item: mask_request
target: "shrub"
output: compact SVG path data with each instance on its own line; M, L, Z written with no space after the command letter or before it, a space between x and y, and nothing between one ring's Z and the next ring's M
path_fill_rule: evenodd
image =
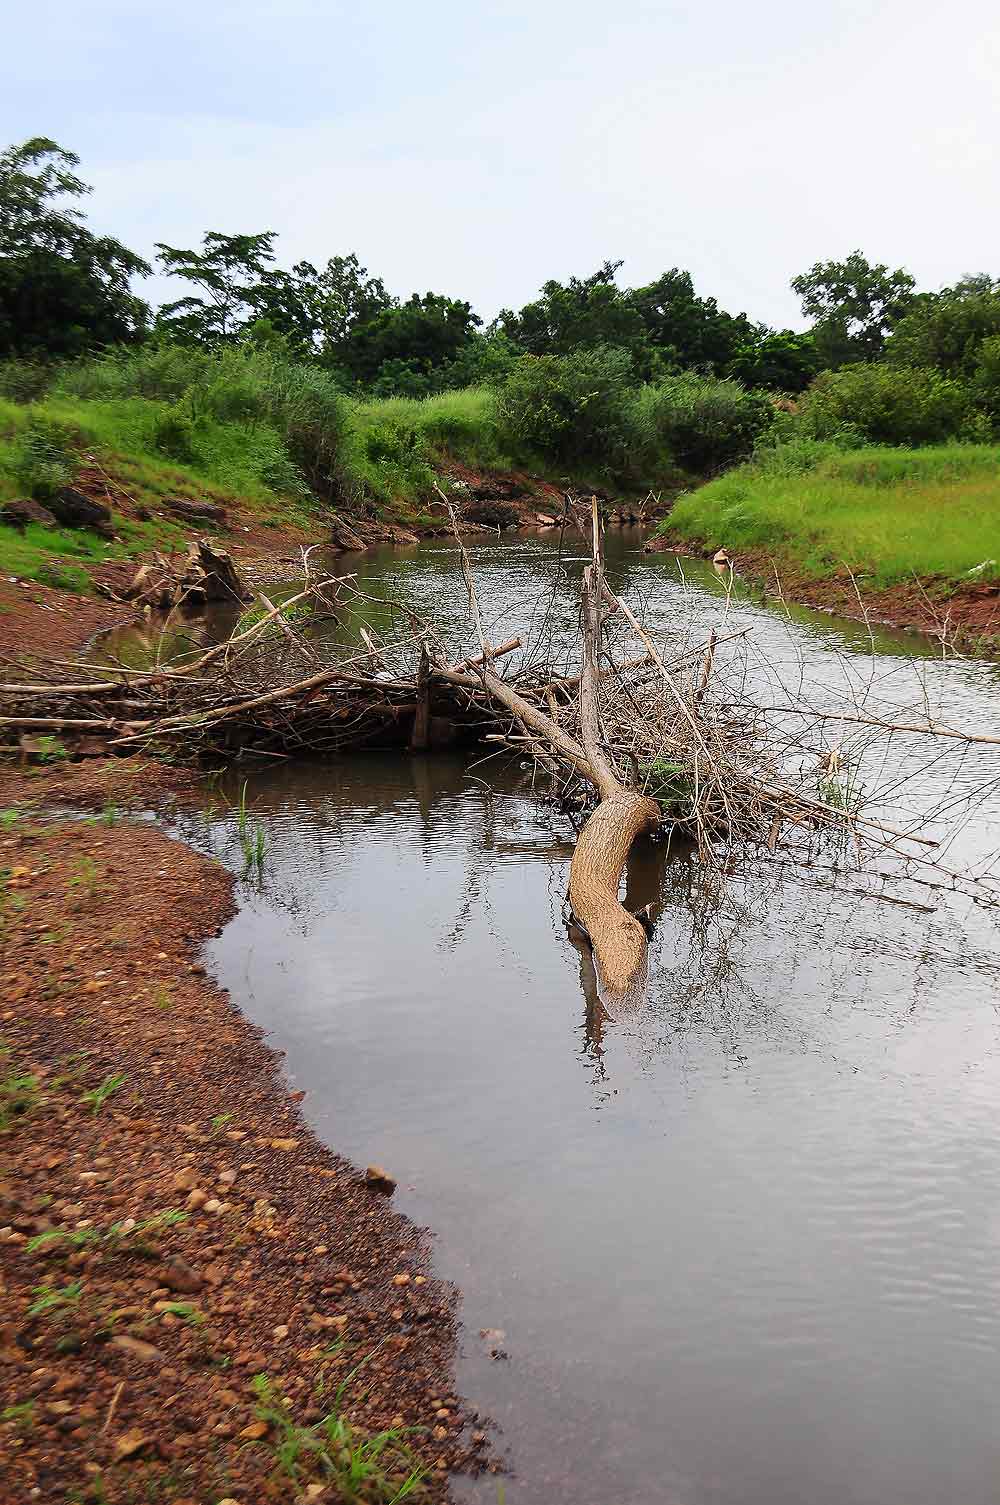
M30 403L44 396L53 381L54 372L51 366L38 361L22 360L0 361L0 396L18 403Z
M73 433L66 426L36 413L30 418L15 441L7 467L18 483L32 498L45 502L71 481L74 466Z
M749 456L758 440L773 425L776 413L768 398L745 390L738 382L688 374L662 378L657 384L642 387L630 398L629 409L635 456L644 474L651 475L669 458L685 469L702 474L717 471Z
M152 438L153 445L157 451L182 464L193 464L196 460L193 425L190 419L175 408L160 414L154 419Z
M916 445L936 443L955 437L978 437L972 392L967 385L933 370L858 363L840 371L823 373L804 396L800 405L800 427L804 433L820 439L851 431L869 442L896 445Z
M526 449L542 459L568 465L591 462L614 466L621 464L628 448L629 430L625 401L633 375L633 362L628 352L606 345L562 355L522 356L497 392L501 428L511 450Z

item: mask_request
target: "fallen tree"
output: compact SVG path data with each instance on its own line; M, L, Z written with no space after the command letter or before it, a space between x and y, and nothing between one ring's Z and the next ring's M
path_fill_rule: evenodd
M115 661L35 664L29 675L10 664L0 688L0 731L12 751L30 755L46 738L61 737L89 753L152 752L214 764L390 747L420 752L465 740L517 758L531 780L579 826L569 874L568 897L573 922L592 947L600 998L611 1013L634 1005L644 996L648 915L630 913L618 899L623 870L637 837L680 830L694 842L704 870L721 882L740 858L818 865L827 853L834 873L868 867L930 887L949 886L984 904L1000 902L991 868L972 875L949 870L941 861L932 808L903 824L892 824L850 769L865 748L846 744L849 727L871 742L903 734L969 746L997 739L924 720L890 719L861 696L849 704L810 711L804 697L775 682L775 665L755 665L747 627L666 649L604 577L599 509L593 501L588 516L575 519L591 546L580 584L576 654L563 642L563 661L537 647L553 635L538 628L530 652L517 633L494 645L485 630L469 555L453 517L478 651L447 651L443 630L404 604L367 594L352 575L318 574L304 551L301 587L281 601L260 595L225 642L138 671ZM372 621L388 617L395 625L377 637ZM954 803L951 787L943 788L940 807ZM965 789L961 809L967 813L975 800Z

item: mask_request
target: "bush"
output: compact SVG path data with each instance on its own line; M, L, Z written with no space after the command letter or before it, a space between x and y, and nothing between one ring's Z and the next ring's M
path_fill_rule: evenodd
M938 443L957 437L981 438L981 425L976 422L972 390L965 384L933 370L858 363L835 373L827 372L819 377L800 402L800 430L818 439L832 438L840 433L853 433L868 442L895 445L917 445Z
M114 350L98 358L79 363L63 370L55 386L55 394L92 400L139 396L174 403L203 377L213 358L208 353L192 347L151 343L135 349Z
M39 415L33 415L17 437L7 468L21 487L33 498L42 502L52 497L70 482L74 468L73 433L66 426Z
M53 367L44 363L27 360L0 360L0 396L18 403L30 403L44 396L53 381Z
M157 451L182 464L193 464L196 460L193 425L188 417L175 409L170 409L154 418L152 440Z
M523 356L497 391L501 428L511 450L526 449L543 460L570 465L592 463L616 466L624 461L630 435L625 403L633 376L633 360L627 352L607 345L563 355Z
M775 411L768 398L745 390L738 382L688 374L662 378L658 383L640 388L629 401L629 416L633 439L633 454L645 476L653 475L668 459L687 470L702 474L717 471L749 456L757 443L775 421Z

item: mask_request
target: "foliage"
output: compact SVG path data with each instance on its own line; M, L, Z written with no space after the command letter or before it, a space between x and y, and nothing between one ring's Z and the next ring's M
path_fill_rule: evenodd
M962 435L978 437L969 387L933 370L894 367L884 364L865 363L821 375L800 402L800 423L803 431L815 437L828 438L849 429L871 443L914 445L937 443Z
M73 172L80 159L48 138L35 137L0 154L0 353L50 358L74 356L98 345L135 339L146 326L147 306L131 292L131 278L149 273L149 265L115 239L96 236L85 227L82 211L64 201L78 199L91 190Z
M123 1074L108 1074L97 1087L86 1092L80 1098L81 1104L90 1106L92 1113L96 1114L101 1111L108 1099L124 1085L126 1078Z
M469 303L428 292L422 296L415 294L404 303L384 307L368 320L357 322L337 351L338 361L354 379L365 384L377 383L381 367L402 361L415 373L426 373L456 358L481 322ZM392 395L392 391L384 387L380 395Z
M428 1470L405 1444L405 1428L391 1428L370 1436L348 1422L342 1409L347 1386L365 1363L365 1359L339 1384L331 1410L313 1427L295 1423L287 1402L263 1373L254 1377L252 1383L258 1419L268 1422L277 1471L296 1486L306 1471L318 1474L321 1480L334 1484L338 1497L349 1505L363 1501L394 1505L412 1495L419 1487Z
M846 565L881 584L936 575L957 581L998 553L994 542L1000 531L1000 446L954 444L918 449L863 447L845 453L833 443L802 439L760 450L754 459L677 500L661 532L714 550L722 544L733 553L761 549L791 560L806 574L823 578ZM995 577L999 567L994 564L977 579Z
M633 378L633 362L628 352L608 346L579 349L568 355L526 356L519 360L498 392L500 421L509 444L518 445L548 461L569 465L621 461L625 453L628 434L624 398Z
M766 397L748 392L735 381L699 377L689 372L644 386L630 398L628 410L631 421L633 459L642 475L653 475L663 464L666 456L686 471L705 474L746 458L774 420L774 409Z
M753 326L744 313L733 316L720 309L714 297L702 298L696 295L690 273L675 267L644 287L633 290L628 297L642 319L646 342L656 353L657 361L650 374L671 370L696 369L705 373L727 374L735 357L763 328Z
M888 331L906 314L913 301L914 278L901 267L891 271L886 264L871 264L860 250L855 250L842 261L817 262L808 271L793 278L791 286L801 299L803 314L814 321L813 334L823 363L835 368L854 361L871 361L881 356Z
M71 481L74 465L73 437L68 427L39 413L32 413L16 439L3 465L16 481L19 488L33 498L43 502L51 498Z
M798 333L790 330L776 331L760 326L753 330L747 342L739 346L726 366L725 374L739 381L747 388L792 394L802 392L818 373L822 362L812 333Z
M970 378L976 373L983 342L1000 335L1000 280L993 284L989 278L970 278L937 294L923 294L916 299L911 309L896 325L886 346L886 358L895 365L933 367L950 376Z
M183 343L198 342L211 346L236 339L253 315L256 291L275 256L273 248L275 232L229 235L212 231L203 235L202 250L177 248L157 241L157 258L164 273L187 282L201 290L163 306L157 314L157 330Z

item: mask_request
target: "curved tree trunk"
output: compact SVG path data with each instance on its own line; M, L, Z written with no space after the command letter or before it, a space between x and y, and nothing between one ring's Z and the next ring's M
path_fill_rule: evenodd
M643 925L621 905L618 896L622 875L631 845L638 835L657 827L661 816L655 800L623 790L602 800L579 835L570 870L569 897L572 910L586 932L593 949L601 999L612 1008L639 1002L646 979L647 935Z

